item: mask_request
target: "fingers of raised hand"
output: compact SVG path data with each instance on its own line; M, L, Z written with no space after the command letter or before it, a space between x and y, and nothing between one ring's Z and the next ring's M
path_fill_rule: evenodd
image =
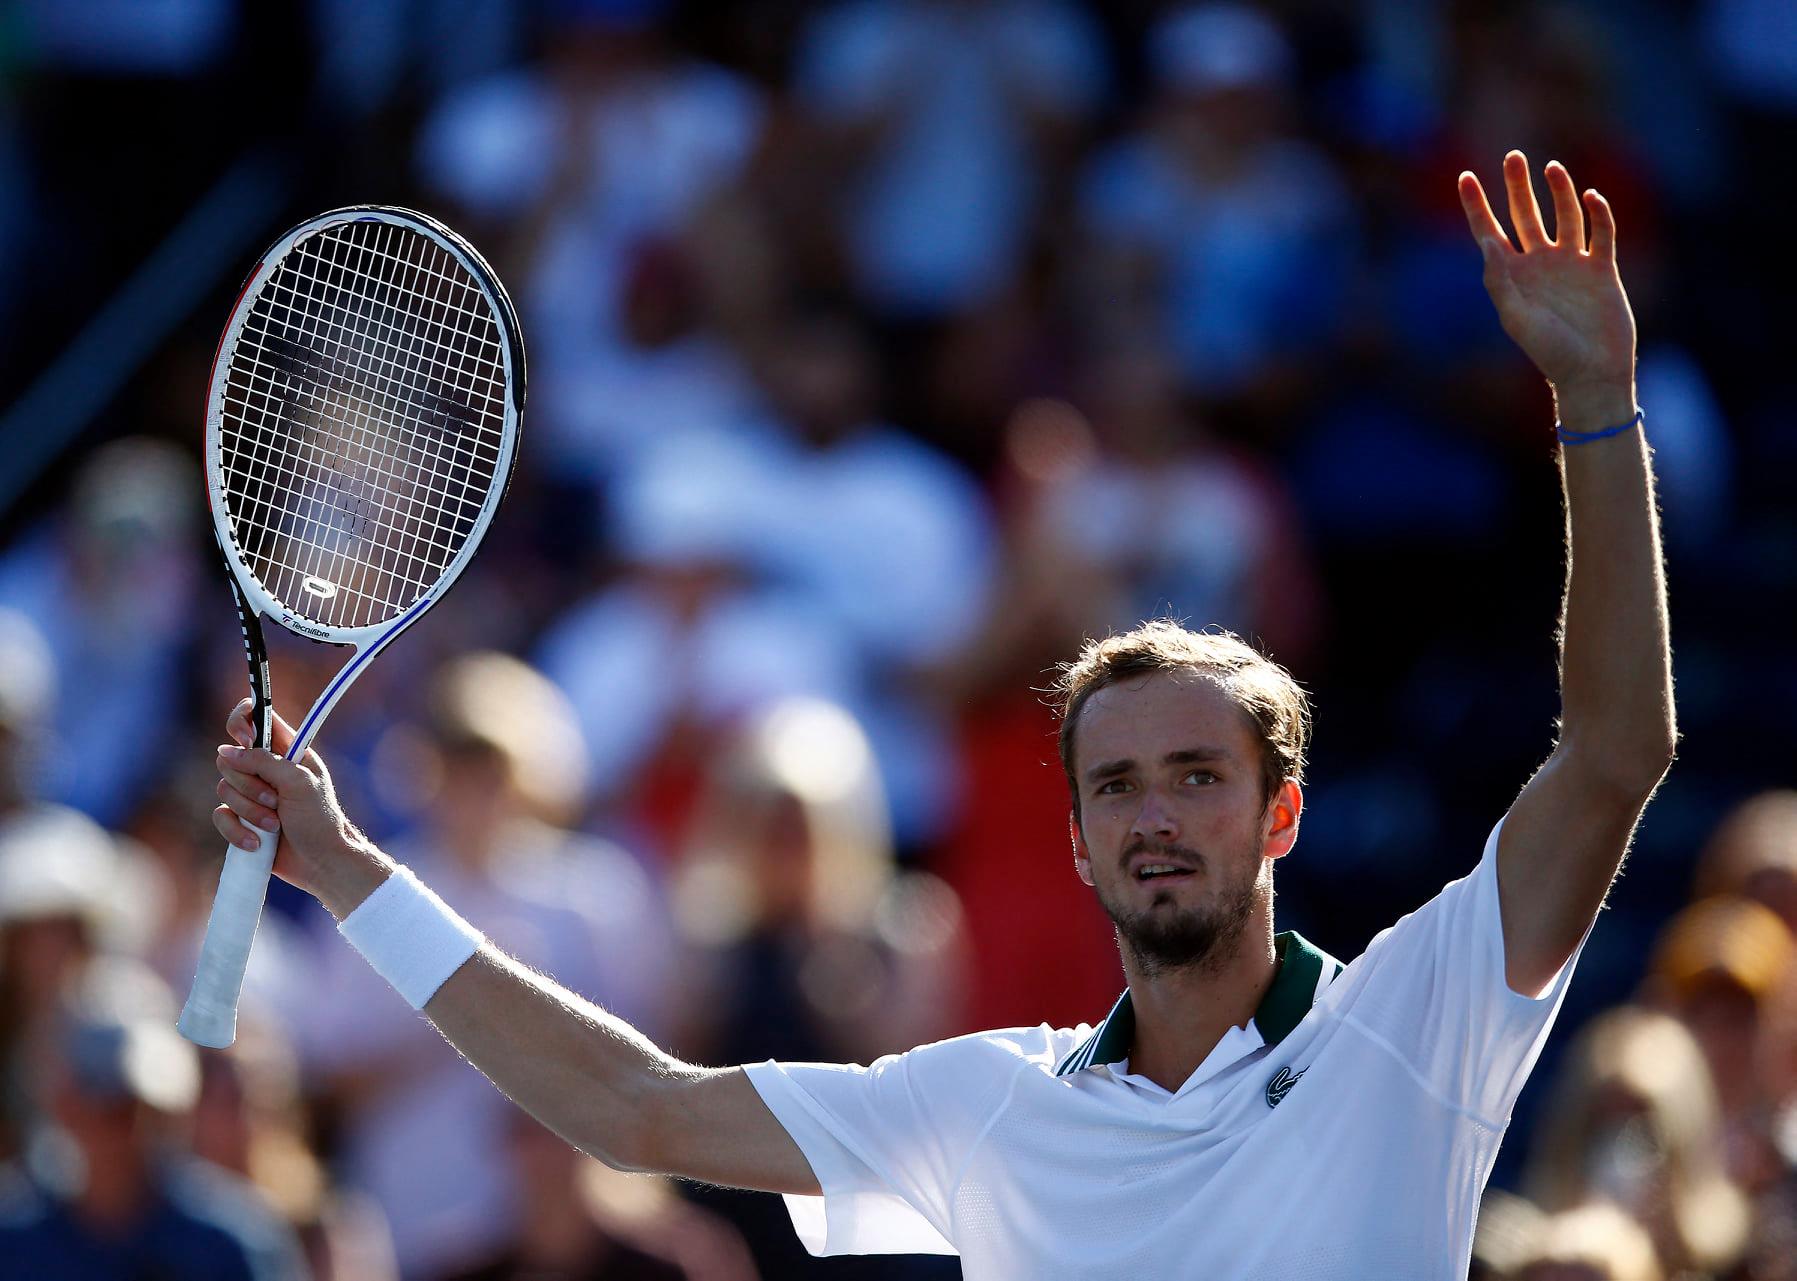
M260 838L257 832L248 826L226 805L219 805L213 810L212 818L214 827L230 844L252 851L260 848Z
M1557 161L1550 161L1544 172L1554 207L1556 223L1554 245L1582 252L1587 247L1584 219L1577 193L1570 175L1564 166Z
M1589 251L1592 257L1613 263L1615 255L1615 226L1613 213L1606 199L1594 189L1585 192L1584 201L1590 215L1591 230Z
M1458 185L1460 200L1471 231L1487 261L1514 251L1511 244L1492 210L1481 183L1469 170L1460 175Z
M269 809L275 808L278 803L278 795L274 788L262 779L238 769L226 758L221 749L221 753L215 762L222 780L247 797L252 798Z
M246 697L237 703L227 719L227 735L233 742L246 747L254 744L255 727L252 718L254 708L253 699ZM271 714L272 748L278 752L285 753L293 742L294 734L293 728L277 714Z
M222 770L228 767L251 779L253 792L265 786L278 794L294 794L316 783L318 777L304 766L264 749L238 747L227 743L217 749L217 763Z
M253 700L247 697L237 703L228 717L226 725L227 735L235 744L248 747L253 743L254 731L251 719Z
M1521 152L1513 150L1505 156L1503 168L1512 225L1516 231L1518 243L1525 252L1545 247L1551 243L1548 239L1533 186L1526 158Z
M256 827L266 831L278 831L279 821L273 808L260 802L255 798L261 794L255 782L251 779L251 790L246 794L229 777L221 777L216 787L217 795L224 805L247 825Z

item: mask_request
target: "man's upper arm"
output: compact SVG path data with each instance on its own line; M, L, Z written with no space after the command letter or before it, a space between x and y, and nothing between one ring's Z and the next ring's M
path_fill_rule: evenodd
M1532 997L1544 990L1578 946L1603 903L1648 798L1646 793L1617 787L1596 764L1564 746L1556 751L1523 789L1504 822L1497 852L1498 887L1504 940L1506 979L1513 992Z
M695 1069L662 1079L651 1091L652 1114L639 1167L644 1170L726 1186L778 1193L817 1196L822 1189L802 1151L765 1102L742 1068L724 1069Z

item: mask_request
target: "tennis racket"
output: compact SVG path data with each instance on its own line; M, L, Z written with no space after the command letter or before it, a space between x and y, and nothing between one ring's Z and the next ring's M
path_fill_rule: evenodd
M206 414L206 471L213 526L233 584L248 659L257 747L270 748L272 700L262 618L314 641L351 647L354 651L299 724L288 758L301 758L328 713L370 661L441 598L468 564L499 506L515 457L527 379L519 325L503 286L479 254L447 227L414 212L385 206L334 210L289 230L263 256L243 287L215 355ZM179 1031L200 1046L225 1047L234 1040L238 999L279 841L275 833L263 833L259 851L229 847Z

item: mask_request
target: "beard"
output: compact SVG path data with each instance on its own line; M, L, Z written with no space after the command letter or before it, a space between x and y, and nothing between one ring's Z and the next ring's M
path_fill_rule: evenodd
M1098 898L1113 922L1121 946L1134 957L1144 975L1217 966L1232 955L1259 898L1259 878L1252 877L1220 887L1215 903L1186 909L1175 905L1171 890L1161 893L1147 910L1133 910L1100 890ZM1161 846L1156 851L1196 868L1216 866L1194 851L1176 846ZM1151 849L1144 841L1127 846L1121 859L1126 872L1129 859Z

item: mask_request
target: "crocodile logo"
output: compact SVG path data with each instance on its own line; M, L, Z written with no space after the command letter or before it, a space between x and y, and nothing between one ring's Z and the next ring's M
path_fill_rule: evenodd
M1302 1069L1295 1073L1287 1066L1283 1066L1266 1085L1265 1096L1269 1108L1275 1107L1283 1100L1307 1069Z

